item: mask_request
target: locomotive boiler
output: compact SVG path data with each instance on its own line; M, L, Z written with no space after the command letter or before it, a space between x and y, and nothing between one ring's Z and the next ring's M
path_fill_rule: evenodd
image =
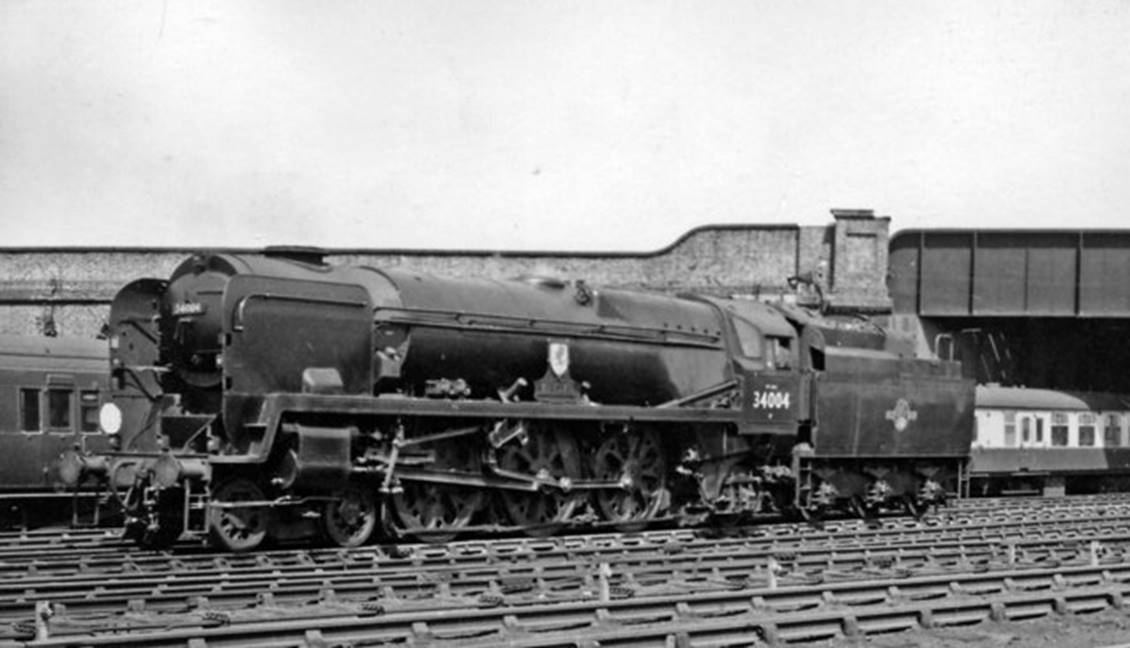
M113 399L100 418L115 448L98 456L71 454L72 474L103 478L117 491L129 516L129 531L145 546L159 546L184 536L205 536L229 550L250 550L266 540L319 535L342 547L363 543L376 532L441 541L463 532L520 531L537 535L581 523L633 527L659 519L690 523L707 517L792 512L815 516L834 506L865 512L896 506L918 511L960 487L972 429L973 389L955 363L915 358L896 339L874 326L834 322L797 308L699 295L667 296L536 277L507 281L434 277L401 270L328 265L316 249L277 249L259 255L199 254L181 263L168 280L142 279L122 288L112 304L110 326Z

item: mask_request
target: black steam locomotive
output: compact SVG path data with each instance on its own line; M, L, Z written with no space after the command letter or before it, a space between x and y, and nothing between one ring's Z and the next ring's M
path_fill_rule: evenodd
M534 277L511 281L431 277L398 270L326 265L316 250L278 249L259 255L197 255L180 264L169 280L145 279L128 284L113 301L110 326L113 403L102 408L102 426L114 438L114 450L96 455L72 453L70 474L102 476L117 491L129 515L129 529L145 546L160 546L185 535L204 536L231 550L250 550L265 540L320 535L341 547L364 543L378 527L392 534L440 541L468 531L516 530L538 535L583 522L634 528L660 518L688 523L709 516L753 516L777 511L816 515L836 506L865 512L893 506L918 511L960 489L972 431L974 385L962 378L957 363L919 359L878 327L839 324L799 309L747 300L595 289L585 284Z

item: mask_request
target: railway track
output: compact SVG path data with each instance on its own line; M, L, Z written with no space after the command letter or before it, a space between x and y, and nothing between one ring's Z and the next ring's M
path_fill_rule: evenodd
M928 525L885 519L883 529L845 521L820 531L784 525L753 528L749 537L706 537L699 531L661 531L630 536L596 535L538 540L521 539L454 543L448 547L419 546L385 549L282 551L228 557L207 553L94 555L76 563L63 556L0 562L0 621L13 624L7 639L22 642L35 632L31 609L50 605L55 618L39 624L47 645L106 645L131 641L136 645L158 645L151 630L182 627L205 645L253 645L264 624L290 637L285 627L296 623L314 632L293 639L313 646L330 631L372 633L373 640L421 643L491 636L490 641L526 634L534 646L547 637L529 628L550 627L538 619L628 600L662 606L679 599L687 605L737 592L780 600L781 593L825 599L853 582L900 584L946 582L958 575L971 578L988 575L1062 574L1053 589L1084 580L1108 593L1130 578L1122 566L1130 554L1130 512L1110 503L1081 502L1078 507L1018 509L993 524L960 515ZM697 637L693 615L675 603L674 613L649 625L679 627ZM604 612L586 621L584 636L616 631ZM992 596L1021 600L1030 590L1014 581ZM758 636L774 638L772 627L793 628L792 620L759 624ZM467 636L455 636L446 626L457 619L477 628ZM735 613L748 627L749 613L785 615L780 606ZM942 598L948 606L970 592L954 588ZM854 633L850 620L839 623L839 632ZM1011 603L990 615L1008 618ZM921 603L915 594L902 604ZM1095 582L1093 569L1107 574ZM1122 600L1107 596L1109 606ZM169 640L186 646L187 638Z
M700 534L724 533L758 537L853 533L866 525L868 534L876 528L886 531L919 528L923 525L972 526L994 524L1002 520L1025 521L1084 515L1111 515L1130 514L1130 494L1106 494L1065 498L1016 498L985 500L956 500L947 507L919 521L903 516L887 516L865 523L853 518L828 520L819 528L800 522L743 525L734 529L702 530L672 528L646 532L642 536L693 538ZM50 528L13 532L0 532L0 578L4 571L21 564L43 564L85 559L86 563L95 563L101 555L111 561L124 554L141 557L137 561L141 563L166 552L145 552L138 550L132 542L122 539L118 529L69 529ZM494 546L507 547L548 542L570 542L569 538L581 538L582 542L621 537L617 532L596 533L582 529L576 533L534 540L519 535L481 541ZM207 548L195 543L182 543L172 548L173 552L181 556L211 553ZM442 551L442 545L408 544L397 544L394 553L413 547L422 547L429 551ZM461 542L459 546L473 545L475 540Z
M352 602L325 591L317 601L295 606L264 595L253 606L225 611L205 604L179 613L158 614L139 604L111 620L73 618L53 623L50 633L28 643L37 646L88 645L403 645L506 645L519 646L576 645L656 645L656 641L690 646L709 640L756 638L770 644L894 630L911 627L971 623L985 618L1014 619L1049 613L1120 607L1130 592L1130 564L1066 565L1038 568L1015 567L975 573L944 573L922 576L870 574L866 577L800 585L740 582L710 589L630 593L623 585L601 584L610 578L596 574L589 598L556 600L543 597L482 599L475 605L433 601L429 607L408 608L386 607L378 598ZM31 633L35 624L23 623L16 628ZM570 633L572 643L562 642L561 633Z
M540 539L522 538L486 541L466 541L444 545L391 545L370 547L351 552L338 549L281 550L242 554L215 553L198 546L187 546L176 552L140 552L111 538L95 552L85 545L52 553L40 550L0 554L0 585L8 578L25 582L31 577L62 579L71 576L139 575L197 571L229 571L233 569L285 569L315 565L331 570L363 556L366 561L417 567L427 565L474 567L477 563L502 564L530 556L568 558L625 555L674 550L693 554L702 549L765 554L802 545L810 548L895 547L926 537L934 544L974 541L997 542L1028 537L1037 527L1044 535L1055 533L1068 539L1096 533L1130 532L1130 508L1114 510L1083 507L1075 510L1037 511L988 520L962 518L935 519L926 524L895 518L877 528L854 521L839 521L820 530L794 524L741 528L728 535L699 530L656 531L630 535L600 534Z

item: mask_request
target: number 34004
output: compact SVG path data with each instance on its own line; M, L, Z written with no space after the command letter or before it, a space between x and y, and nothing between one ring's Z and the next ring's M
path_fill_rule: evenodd
M790 406L790 394L786 392L772 391L753 391L752 407L756 409L788 409Z

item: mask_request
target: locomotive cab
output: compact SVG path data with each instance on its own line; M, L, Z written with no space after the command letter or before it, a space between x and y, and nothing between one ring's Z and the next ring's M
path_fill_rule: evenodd
M724 309L728 313L735 340L734 364L742 380L742 416L739 432L743 434L768 434L793 435L799 422L807 418L806 409L809 400L806 392L811 383L811 373L798 362L798 338L796 330L780 312L771 306L751 300L734 299L724 302Z

